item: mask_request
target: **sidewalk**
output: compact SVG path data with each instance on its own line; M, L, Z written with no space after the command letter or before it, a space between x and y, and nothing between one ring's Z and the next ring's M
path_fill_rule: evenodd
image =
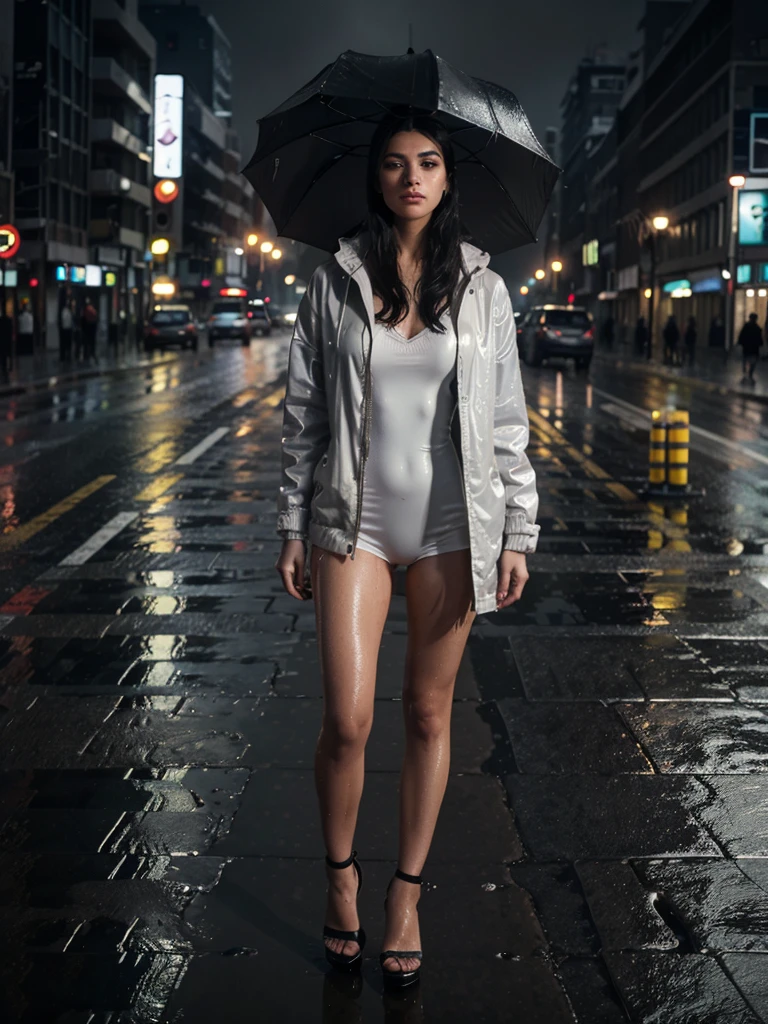
M630 343L616 343L611 351L602 346L595 349L594 360L603 366L607 365L645 375L651 373L672 380L679 380L689 386L710 391L723 390L742 398L747 398L762 403L768 403L768 357L761 358L756 371L756 383L752 385L743 384L741 348L736 347L729 353L719 349L697 346L694 366L668 367L661 362L660 353L650 361L637 355Z
M62 362L55 350L43 351L31 356L18 357L12 371L6 376L0 376L0 398L49 388L53 379L57 383L89 379L107 373L143 368L176 360L180 353L175 351L147 355L142 349L130 344L108 345L104 344L98 349L96 361L74 361Z

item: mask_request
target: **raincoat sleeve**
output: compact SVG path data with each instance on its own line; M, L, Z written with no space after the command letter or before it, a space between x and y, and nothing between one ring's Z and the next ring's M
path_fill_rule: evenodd
M516 336L516 324L508 291L503 282L499 282L497 294L494 298L494 325L496 345L496 387L494 421L494 452L496 463L505 491L506 508L502 549L530 553L536 550L540 528L536 521L539 502L534 471L526 454L529 437L529 426L520 368Z
M330 437L330 428L325 389L320 315L317 310L317 271L312 277L299 306L289 351L288 374L284 403L281 441L282 449L282 472L277 504L277 532L284 540L308 538L311 503L314 487L313 478L315 467L327 447Z

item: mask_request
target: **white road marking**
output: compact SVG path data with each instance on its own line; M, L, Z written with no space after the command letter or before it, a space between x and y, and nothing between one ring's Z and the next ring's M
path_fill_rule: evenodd
M86 542L63 559L58 565L62 566L81 566L118 534L138 516L138 512L124 512L118 514L89 538Z
M229 432L229 428L225 427L220 427L215 430L190 450L176 460L175 465L189 465L196 461L196 459L220 440Z
M731 451L759 462L768 465L768 456L747 447L742 443L736 442L700 427L690 424L690 432L726 448ZM642 416L642 425L650 425L651 417L649 412L609 393L598 388L593 388L594 392L608 399L618 407L612 409L610 405L600 406L606 411L620 418L623 410L627 410L626 419L631 422L630 413L637 421Z

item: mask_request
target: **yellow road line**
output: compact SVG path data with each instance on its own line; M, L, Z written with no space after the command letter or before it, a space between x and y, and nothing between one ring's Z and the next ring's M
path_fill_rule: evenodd
M105 475L97 478L53 506L48 510L15 530L0 537L0 550L7 550L17 547L47 527L53 522L114 479L116 475Z
M135 501L154 501L162 495L179 481L183 478L184 474L173 474L158 477L150 484L135 496Z

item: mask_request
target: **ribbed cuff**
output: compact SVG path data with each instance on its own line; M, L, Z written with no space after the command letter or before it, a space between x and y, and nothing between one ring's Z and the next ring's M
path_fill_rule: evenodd
M510 550L528 554L535 552L537 546L538 536L534 535L519 533L504 534L502 550Z
M284 531L278 531L283 540L298 540L307 541L309 535L296 531L282 530Z

